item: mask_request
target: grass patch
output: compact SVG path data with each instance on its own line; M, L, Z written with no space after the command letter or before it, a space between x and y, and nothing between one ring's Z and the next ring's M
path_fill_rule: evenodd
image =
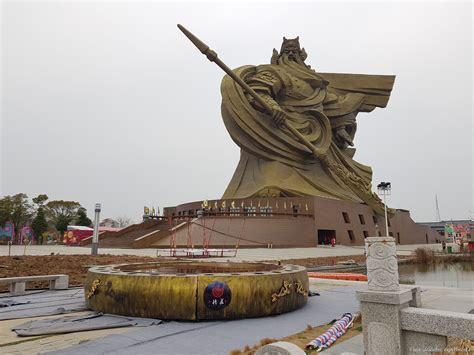
M467 262L474 262L474 252L465 253L461 254L450 254L435 252L434 250L422 248L417 248L412 252L413 257L410 261L411 263L422 264L437 264L444 263Z

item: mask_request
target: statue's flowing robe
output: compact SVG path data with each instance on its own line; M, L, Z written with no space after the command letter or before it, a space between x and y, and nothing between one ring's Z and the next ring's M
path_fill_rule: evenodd
M307 67L293 62L286 61L278 65L245 66L236 69L235 73L245 81L272 106L277 105L290 115L292 125L299 131L317 148L325 153L329 161L342 166L349 175L366 186L371 186L372 169L351 159L355 151L351 148L340 147L335 141L334 131L344 126L353 139L356 127L355 118L358 112L370 112L376 107L386 107L394 81L394 76L345 74L317 73ZM228 76L224 76L221 87L222 99L222 117L231 137L241 149L241 158L233 177L223 196L224 199L275 196L319 196L357 202L368 202L364 196L371 193L367 191L363 193L329 169L328 165L315 158L306 147L284 127L276 127L268 113L263 112L248 94Z

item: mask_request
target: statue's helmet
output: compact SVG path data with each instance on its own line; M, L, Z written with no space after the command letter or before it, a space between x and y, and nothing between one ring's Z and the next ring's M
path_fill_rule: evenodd
M307 55L304 48L301 48L299 41L299 36L293 39L287 39L283 36L283 40L280 51L281 52L277 52L276 49L273 50L272 63L276 62L277 59L283 56L287 56L289 60L291 60L300 63L304 62L307 57Z

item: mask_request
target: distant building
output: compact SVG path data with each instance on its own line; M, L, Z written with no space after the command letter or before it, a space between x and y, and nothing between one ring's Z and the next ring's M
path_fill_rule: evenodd
M447 221L433 222L419 222L418 224L427 226L436 231L442 236L446 235L445 234L445 225L448 224L452 224L456 226L459 225L470 225L470 227L471 231L474 227L474 225L473 221L469 220L445 220Z
M99 223L99 227L117 228L121 227L120 226L119 222L111 218L106 218Z

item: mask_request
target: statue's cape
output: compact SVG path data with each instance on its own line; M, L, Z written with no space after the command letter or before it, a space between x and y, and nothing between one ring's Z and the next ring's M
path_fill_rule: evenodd
M369 112L378 107L382 108L387 106L396 76L388 75L347 74L335 73L319 73L317 74L329 82L329 91L339 95L350 94L350 93L363 94L363 98L361 104L357 109L358 112ZM325 105L325 112L327 116L338 116L337 112L340 108L329 105Z

